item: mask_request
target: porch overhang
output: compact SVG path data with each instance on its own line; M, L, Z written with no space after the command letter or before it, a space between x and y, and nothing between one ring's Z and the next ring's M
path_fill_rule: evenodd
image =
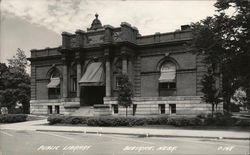
M52 78L51 77L50 82L47 86L47 88L59 88L60 82L60 78Z
M82 86L103 86L104 84L104 72L103 67L101 62L93 62L95 63L91 63L87 68L84 74L79 82L79 85Z

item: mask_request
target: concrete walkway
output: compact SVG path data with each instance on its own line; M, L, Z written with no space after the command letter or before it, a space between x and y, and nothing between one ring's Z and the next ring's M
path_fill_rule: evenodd
M249 140L250 138L250 132L244 131L229 131L223 130L225 131L217 130L196 130L174 129L156 129L140 128L118 127L99 127L77 126L51 126L46 124L48 123L46 119L43 120L40 120L24 122L19 123L7 124L1 124L0 126L0 130L8 129L13 130L25 130L55 132L69 132L86 133L101 134L99 133L106 134L112 134L135 135L145 136L168 137L182 137L199 138L203 138L236 139Z

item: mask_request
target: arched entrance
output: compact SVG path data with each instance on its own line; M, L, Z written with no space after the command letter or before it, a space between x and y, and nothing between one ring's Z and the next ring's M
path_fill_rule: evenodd
M103 104L103 97L105 97L105 86L82 86L81 89L81 106L93 106L95 104Z
M81 106L92 106L95 104L103 104L103 98L105 95L104 76L104 72L102 62L93 62L88 65L84 74L79 82L81 89L80 100Z

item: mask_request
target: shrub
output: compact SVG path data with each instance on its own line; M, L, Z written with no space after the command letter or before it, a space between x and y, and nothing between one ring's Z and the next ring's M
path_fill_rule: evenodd
M59 123L64 124L87 124L87 121L89 117L79 116L70 116L56 115L53 115L49 116L47 120L48 120L49 124L53 125L54 124L61 124Z
M71 124L86 124L88 119L88 117L80 116L82 117L75 116L71 116L70 119L69 118Z
M65 120L64 116L58 115L52 115L48 117L47 121L48 121L50 125L61 123L64 121L62 120Z
M209 125L224 126L232 126L236 125L241 126L248 126L250 125L250 121L244 120L237 121L237 119L233 118L229 115L219 114L215 114L213 118L212 119L211 115L207 115L206 118L202 113L202 115L195 117L191 118L181 117L173 117L171 118L167 116L149 117L112 117L114 116L97 117L71 116L53 115L48 118L49 124L55 124L59 123L66 124L82 124L90 126L133 126L154 125L171 125L180 127L181 126L205 126Z
M208 117L204 119L204 125L213 125L215 121L215 119L211 117Z
M127 119L129 126L142 126L146 124L147 124L148 120L151 120L147 118L134 118L132 117Z
M222 113L218 112L214 114L214 117L211 116L211 114L209 114L203 119L201 120L205 120L204 121L203 125L208 125L223 126L232 126L236 125L237 119L232 117L232 115L228 113Z
M153 118L153 123L155 124L164 125L168 125L169 121L169 118L165 116L163 116L159 117Z
M4 114L0 115L0 123L9 123L22 122L27 120L27 115L25 114Z
M87 125L92 126L133 126L139 123L134 119L135 120L133 120L129 118L123 117L92 117L94 118L89 118L87 121Z
M183 118L176 118L175 120L175 124L173 125L178 126L189 126L189 119Z
M197 118L203 119L207 117L207 114L205 113L201 113L197 115Z
M250 120L239 120L234 124L237 126L246 127L250 127Z
M216 117L214 120L214 125L221 126L231 126L235 124L237 120L238 119L226 116L219 116L221 117Z
M197 118L190 118L189 122L189 126L199 126L203 125L203 119Z

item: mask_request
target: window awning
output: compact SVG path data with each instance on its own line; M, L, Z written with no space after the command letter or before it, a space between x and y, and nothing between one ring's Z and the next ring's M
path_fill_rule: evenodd
M172 71L168 72L165 72L161 73L161 75L159 79L159 82L163 83L164 82L175 82L176 80L176 72L174 71L170 72Z
M47 88L59 88L60 82L60 78L59 77L57 78L52 78L51 77L50 82L47 86Z
M175 64L174 64L171 62L167 62L163 64L161 68L161 74L159 80L159 82L163 83L164 82L175 82L176 80L176 68Z
M104 85L104 71L102 65L102 63L100 62L93 62L95 63L91 63L87 68L87 69L79 82L80 86L95 86Z

